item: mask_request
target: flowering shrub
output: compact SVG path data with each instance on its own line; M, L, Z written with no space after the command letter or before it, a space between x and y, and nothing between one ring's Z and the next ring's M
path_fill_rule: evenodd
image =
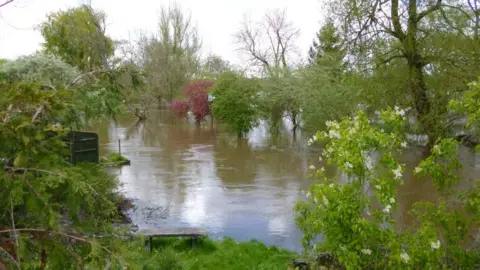
M408 231L397 230L393 215L396 209L397 197L397 187L403 183L404 166L396 158L407 145L403 131L406 119L404 110L396 107L379 113L383 129L373 125L363 111L359 111L354 117L326 123L327 131L317 133L308 143L322 140L328 141L320 159L327 159L329 163L337 166L347 175L349 180L346 184L340 185L325 177L323 168L317 169L311 166L315 176L319 179L306 193L307 201L298 201L295 207L297 214L297 224L304 234L303 243L306 250L312 252L329 251L348 269L435 269L472 267L478 257L476 253L461 248L459 244L464 240L470 220L464 216L448 208L445 200L454 184L458 181L457 171L460 165L456 157L458 145L456 141L448 139L438 140L432 150L432 154L414 170L418 175L430 176L443 195L439 203L420 202L414 203L411 213L418 221L414 228ZM471 209L479 209L479 193L463 194L463 201L472 203ZM375 196L363 194L367 188L371 188ZM319 235L323 236L322 242L315 245L314 241ZM373 153L380 156L377 162L371 162Z
M213 86L214 83L212 81L204 80L196 80L187 84L184 89L184 94L190 102L191 106L190 110L195 117L196 122L199 123L208 115L210 114L210 104L208 100L208 89Z
M175 117L180 118L185 118L187 114L190 109L190 104L186 101L178 100L174 100L171 105L171 109L175 116Z
M197 123L199 123L204 120L204 118L210 114L210 103L208 100L208 89L214 85L213 81L203 80L196 80L190 82L185 86L183 90L185 97L187 97L187 101L172 101L171 108L177 118L182 118L186 117L188 111L191 111L194 116Z

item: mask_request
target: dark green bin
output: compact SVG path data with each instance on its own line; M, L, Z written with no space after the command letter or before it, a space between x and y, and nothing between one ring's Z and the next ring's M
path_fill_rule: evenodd
M99 163L99 145L98 134L91 132L71 131L64 139L67 143L69 147L70 151L69 161L74 165L82 162Z

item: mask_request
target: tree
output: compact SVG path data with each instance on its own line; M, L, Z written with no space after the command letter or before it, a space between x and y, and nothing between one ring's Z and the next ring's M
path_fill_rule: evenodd
M38 84L44 88L53 90L68 89L70 92L72 107L70 112L64 116L75 120L68 123L79 128L91 119L97 119L106 115L116 113L122 110L120 95L113 83L111 79L117 76L117 71L113 70L98 72L88 72L82 73L76 68L51 55L36 54L29 56L21 57L15 60L10 61L0 66L0 77L13 84L19 83Z
M257 68L261 73L267 77L263 88L264 92L263 97L267 101L268 106L263 106L264 114L270 123L271 133L277 134L285 112L294 124L294 129L297 129L297 119L300 109L294 93L289 92L295 88L290 84L294 79L290 78L295 62L294 58L297 51L295 41L298 37L300 32L287 17L285 10L274 10L266 13L262 21L252 22L245 17L241 27L235 35L239 50L247 54L249 63L253 68ZM280 90L280 86L288 87ZM279 81L283 82L276 85Z
M98 165L81 164L74 166L65 161L67 145L61 140L69 130L68 126L79 119L75 119L75 109L73 92L60 87L56 89L46 88L39 84L10 82L1 81L2 94L0 102L0 157L11 159L11 164L2 162L0 173L0 201L2 213L0 217L0 247L2 251L0 266L5 266L9 269L38 269L101 268L115 260L115 247L104 247L106 239L91 239L88 235L107 234L113 232L112 223L118 219L116 203L120 200L115 191L118 187L117 181Z
M199 125L203 121L206 116L210 115L210 103L208 99L208 90L215 84L211 81L207 80L195 80L190 82L185 86L183 90L184 94L187 99L187 102L179 101L174 101L172 104L172 110L176 115L177 117L181 118L186 116L186 113L189 109L195 117L196 124Z
M410 173L397 157L409 146L406 140L405 126L407 121L405 109L394 107L379 112L379 119L384 123L382 128L372 123L366 113L360 110L351 117L346 117L339 121L328 121L326 131L318 132L309 142L321 141L325 143L325 149L319 159L325 159L342 170L348 181L340 184L336 180L325 175L323 168L318 169L311 165L312 175L319 178L305 194L308 199L297 201L297 225L304 234L303 242L306 252L314 255L326 250L331 252L330 257L339 268L350 269L408 269L477 268L480 261L479 249L467 247L464 242L471 228L478 226L480 207L479 202L480 186L476 185L467 192L458 194L455 186L459 183L461 164L458 158L459 145L457 141L451 138L443 138L436 141L428 156ZM427 201L418 201L413 204L409 213L415 220L409 229L399 227L395 219L398 202L398 188L404 183L404 174L413 173L421 181L431 181L439 195L435 202ZM367 162L372 158L371 152L379 158L373 163ZM322 235L322 243L317 243L318 235ZM450 206L454 200L455 207Z
M86 5L78 8L74 8L49 14L46 21L41 26L41 32L45 40L43 47L45 53L55 55L59 57L68 64L78 67L81 71L90 71L100 69L108 69L110 65L108 61L110 57L114 55L114 41L105 35L105 14L95 11Z
M324 55L329 54L335 54L343 52L343 46L341 36L338 34L334 24L331 19L327 19L326 23L322 27L319 31L316 36L316 40L314 40L312 45L309 49L308 57L308 64L312 65L318 62Z
M230 63L219 56L214 54L210 54L204 59L202 64L201 71L202 76L208 79L216 79L220 77L223 73L230 71L232 71L232 67Z
M0 65L0 71L7 80L11 82L18 82L39 83L51 86L61 86L65 87L74 81L81 73L77 68L70 65L55 56L42 54L35 54L28 56L23 56Z
M260 85L255 80L243 78L231 72L227 72L220 77L211 91L214 97L214 100L212 104L212 115L228 125L231 131L236 133L240 137L248 133L257 123L259 114L258 107L259 93Z
M260 68L260 71L269 76L278 76L282 71L284 72L293 67L294 56L297 51L295 41L298 37L300 32L299 29L294 27L293 23L289 21L286 14L286 10L274 10L265 14L263 21L252 22L245 17L240 28L235 34L236 41L238 45L238 50L247 54L249 63L254 67Z
M143 58L142 65L148 76L148 86L156 90L158 102L164 99L168 102L172 100L184 84L197 73L199 60L198 55L201 46L201 42L198 36L197 29L193 23L190 15L186 16L177 4L168 8L162 7L159 20L158 33L150 37L145 36L140 39Z
M438 136L445 135L446 104L449 99L448 93L459 90L461 84L465 84L465 78L460 71L468 65L468 58L474 62L476 56L464 48L476 38L477 28L475 21L475 8L471 9L466 4L456 1L442 2L442 0L426 2L389 0L390 1L357 1L346 0L330 3L333 20L342 31L349 57L349 62L360 72L364 74L371 74L383 66L402 65L407 76L402 88L407 105L413 107L425 133L429 135L430 143L434 142ZM440 78L447 74L450 79L459 79L455 85L450 84L449 89L443 89L434 82L436 78ZM459 56L466 60L458 63Z

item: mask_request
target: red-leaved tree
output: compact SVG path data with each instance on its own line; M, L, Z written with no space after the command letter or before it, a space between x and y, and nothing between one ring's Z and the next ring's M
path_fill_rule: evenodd
M171 105L171 109L174 114L176 118L185 118L187 114L190 109L190 105L188 101L178 100L174 100Z
M188 110L190 110L194 116L197 124L199 124L204 118L210 114L210 105L208 99L208 89L213 86L214 82L207 80L195 80L190 82L184 87L183 92L186 97L188 101L174 101L172 104L172 111L179 117L185 117Z

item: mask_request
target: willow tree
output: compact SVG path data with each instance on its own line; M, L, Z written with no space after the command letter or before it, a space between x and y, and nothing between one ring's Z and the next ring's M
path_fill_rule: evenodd
M448 93L466 88L455 87L466 83L467 79L463 74L467 72L479 72L468 65L477 57L466 49L465 43L471 44L470 49L479 47L473 40L478 40L478 11L473 2L447 1L438 0L434 1L364 0L357 1L347 0L330 2L330 12L337 26L342 29L343 38L346 42L349 59L352 68L368 77L386 66L395 66L400 67L399 71L405 73L406 79L399 88L403 93L405 103L413 108L424 132L429 135L431 143L436 138L445 134L446 105L449 99ZM435 83L435 79L446 74L458 84L445 89ZM457 59L460 54L464 59Z

